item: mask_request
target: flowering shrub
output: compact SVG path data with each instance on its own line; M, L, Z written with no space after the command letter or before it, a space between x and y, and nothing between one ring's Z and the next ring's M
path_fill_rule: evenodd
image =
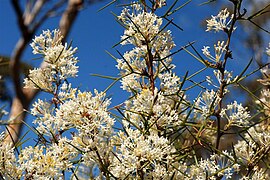
M11 144L0 143L0 177L4 179L64 179L68 171L72 179L82 179L85 170L85 177L97 179L252 179L269 179L270 147L269 106L270 93L268 88L270 72L267 66L262 70L264 77L259 80L263 86L260 97L253 101L258 113L252 114L249 109L236 101L227 102L223 99L230 91L232 86L241 86L245 71L237 76L233 76L226 68L227 61L232 55L230 40L236 28L235 23L245 15L240 13L241 1L234 1L234 12L232 13L225 9L207 21L207 31L225 33L227 39L218 42L214 46L215 53L211 54L209 45L203 47L202 52L207 59L197 58L207 67L213 69L213 75L207 76L206 80L211 88L204 88L195 100L190 100L188 96L188 90L184 88L184 82L191 78L186 74L182 79L174 73L175 66L172 62L174 44L171 31L166 29L169 24L163 23L163 18L155 14L156 9L163 7L167 2L157 0L150 6L143 1L132 3L129 7L125 7L118 18L119 22L125 27L124 34L121 38L121 44L132 48L118 58L116 67L120 70L122 89L130 93L130 97L119 106L113 107L119 112L118 117L112 115L109 109L110 101L106 96L105 92L83 92L68 83L68 79L77 76L78 69L75 54L77 49L62 43L62 37L59 30L45 31L34 39L31 45L34 54L42 55L46 63L45 67L31 70L28 77L24 80L25 88L36 88L51 94L51 100L39 99L33 104L30 112L35 118L34 122L37 127L33 130L38 136L38 141L36 145L19 150ZM224 146L226 139L229 135L234 135L234 139L229 146ZM121 128L114 129L117 118L121 120ZM270 43L265 52L270 56ZM2 133L0 137L1 142L7 134ZM179 50L187 50L191 43Z

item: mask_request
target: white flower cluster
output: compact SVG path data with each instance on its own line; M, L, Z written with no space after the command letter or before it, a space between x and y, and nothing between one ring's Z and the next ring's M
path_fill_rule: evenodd
M123 10L121 14L118 18L122 21L127 28L124 33L122 37L122 45L128 44L132 44L137 46L141 46L148 42L145 42L147 39L150 40L156 36L162 24L162 19L157 17L156 15L152 13L144 12L139 4L134 4L133 7L135 11L134 13L129 13L130 10L126 9Z
M138 128L144 128L155 131L168 128L177 126L177 125L181 124L185 116L185 113L181 113L182 109L183 109L187 106L181 103L181 98L174 96L168 96L164 95L161 91L159 93L156 88L153 96L151 89L143 89L136 97L126 101L126 108L125 115L129 118L123 121L128 121L132 124ZM182 100L185 101L185 97L182 97ZM148 123L149 127L144 126Z
M234 80L239 76L237 76L233 78L233 76L232 72L230 72L226 70L224 71L224 75L222 76L221 72L217 70L213 70L213 73L218 83L218 85L215 80L213 80L210 76L206 76L206 81L209 83L207 84L213 86L218 89L222 83L223 82L225 82L227 85L234 82ZM226 91L223 93L227 93L230 91L225 87L224 91Z
M268 87L270 83L269 82L269 67L267 66L261 70L263 75L263 79L257 80L265 87L261 91L261 96L256 102L259 106L265 117L261 117L260 122L254 126L250 128L246 134L244 135L243 140L238 141L238 143L234 146L235 152L240 161L253 170L248 174L242 177L243 180L250 179L254 180L259 179L266 180L270 178L270 173L268 168L258 162L269 163L270 161L269 151L270 143L270 124L269 120L270 106L269 101L270 103L270 91ZM270 56L268 47L265 52Z
M213 180L218 179L223 176L226 179L231 179L233 174L239 171L240 169L239 170L240 165L235 162L233 157L232 154L226 151L224 151L220 154L212 154L209 159L201 160L197 165L193 165L191 166L189 176L190 174L190 179L197 179L195 180L204 179L209 179Z
M261 95L260 100L257 100L256 103L260 105L266 115L270 113L270 90L268 89L264 89L261 91Z
M231 17L229 11L225 8L219 12L217 16L212 16L212 18L208 20L206 20L207 24L207 30L205 31L211 31L213 30L214 32L225 31L229 29L230 28L230 24L234 16L232 13ZM230 18L229 19L229 20L226 19ZM236 29L236 27L233 28Z
M219 102L221 98L218 96L218 92L217 92L213 90L209 90L211 91L206 91L202 93L201 97L197 98L195 101L195 106L196 108L194 112L197 114L201 114L203 117L207 118L212 115L213 115L215 111L217 108Z
M1 179L8 179L12 177L12 178L19 179L21 176L21 172L17 165L15 154L15 149L12 145L12 143L3 143L6 135L5 134L3 131L0 135L0 171Z
M173 146L171 146L166 138L160 137L156 134L144 135L138 130L127 128L125 135L124 132L119 132L117 138L116 136L114 140L117 147L115 155L115 159L112 165L112 173L117 177L123 179L132 177L138 179L142 178L145 179L151 178L158 179L166 179L170 177L174 174L174 177L183 177L173 165L175 165L173 155L176 151ZM183 171L185 167L182 164Z
M104 163L98 158L110 154L112 149L109 140L112 135L113 131L112 127L114 123L114 119L109 114L107 109L110 104L110 100L106 98L106 94L95 90L93 95L91 92L81 92L80 90L72 88L72 84L67 84L67 78L71 77L75 77L78 70L76 64L78 60L73 55L77 48L73 49L66 44L62 45L62 37L58 29L51 32L49 30L43 32L43 34L35 38L31 45L33 49L33 53L43 55L44 60L47 64L44 68L40 68L30 71L29 78L24 80L27 88L39 88L46 92L50 92L53 96L50 100L43 100L39 99L32 105L31 114L37 118L33 122L37 124L36 130L42 143L34 147L26 147L20 153L17 166L23 178L45 179L52 178L63 179L62 171L69 171L75 167L72 162L76 160L80 160L86 164L93 164L101 167Z
M227 105L225 109L224 107L221 111L221 116L226 118L228 122L226 125L225 129L226 129L232 126L243 127L248 125L249 124L250 114L247 110L247 107L244 108L242 105L243 104L239 104L235 101L232 103Z
M270 136L269 119L267 116L269 115L269 107L270 93L268 88L261 89L261 95L260 99L255 102L261 107L262 111L266 117L266 119L252 127L248 129L247 134L246 132L242 138L244 140L239 140L234 146L234 150L239 162L250 168L249 169L250 173L242 176L241 180L252 179L262 179L264 180L269 179L269 171L264 166L259 163L261 161L267 164L270 160L269 151L270 143L269 145L270 140ZM266 87L269 85L269 71L268 66L261 70L263 75L263 79L257 80ZM240 116L247 115L248 114L241 112L243 113L239 113ZM241 121L236 124L241 125Z
M249 174L250 175L245 175L239 180L268 180L269 178L270 177L266 174L264 169L260 169L260 168L256 166L255 168L254 166L254 172Z
M173 74L171 73L166 72L162 74L159 74L159 78L161 82L160 86L161 88L162 93L165 95L170 95L177 94L178 90L179 92L179 87L180 79L177 75L176 76L174 72Z
M139 90L146 83L145 79L148 79L150 75L154 76L154 78L158 77L160 74L169 69L173 69L175 67L171 63L172 59L170 56L170 51L175 45L172 39L171 32L172 31L166 30L161 31L162 19L158 17L158 16L151 12L145 12L139 4L135 3L131 6L131 10L126 8L122 12L118 19L124 24L126 28L122 37L122 45L131 44L135 46L132 50L125 53L122 58L117 60L117 68L121 71L122 77L122 88L130 92ZM150 74L150 69L152 69L154 74Z
M56 133L60 131L65 131L72 128L76 128L80 132L95 136L100 130L103 133L111 133L111 127L114 123L114 121L107 112L107 108L111 102L107 99L105 99L105 93L99 93L95 90L95 96L93 96L91 92L82 92L72 88L69 92L68 97L64 96L62 99L59 95L58 101L62 102L56 110L52 104L46 101L39 100L35 102L31 111L31 115L32 114L38 118L34 122L38 124L38 128L39 132L51 136L51 133ZM63 94L63 91L58 94Z
M225 51L226 53L226 45L224 41L218 41L218 43L216 44L214 44L215 54L215 56L212 56L209 50L210 47L208 46L204 46L202 50L203 54L210 60L214 62L220 62L222 57L224 54Z
M130 179L134 178L149 179L161 179L178 178L183 179L186 168L185 164L178 161L172 161L177 158L175 150L166 136L162 137L159 134L166 130L167 132L173 133L173 129L180 125L185 118L186 98L180 88L180 78L170 71L175 67L171 62L170 51L175 45L172 39L171 32L161 27L163 20L152 12L146 12L143 7L136 3L133 3L130 9L125 8L118 18L124 25L126 29L122 38L122 45L130 44L134 46L132 50L125 52L121 59L117 60L117 67L120 71L122 76L122 88L133 94L131 98L125 102L125 106L123 123L125 130L124 132L120 131L114 139L117 148L116 149L115 157L110 168L112 173L121 179L125 178Z
M77 58L73 56L78 48L74 48L74 49L67 44L63 45L62 40L63 38L59 30L55 30L52 32L48 30L43 32L40 36L36 36L31 45L34 54L40 54L44 59L46 63L45 67L37 69L30 70L29 77L24 80L25 86L27 88L35 88L45 90L45 89L52 93L55 89L55 84L60 84L59 81L62 81L70 77L76 77L78 70L76 63L78 62Z
M59 139L57 144L55 143L48 147L42 146L37 146L33 147L31 146L27 147L22 150L18 160L19 166L19 170L23 172L23 177L26 179L30 178L31 179L48 179L52 178L63 179L62 171L65 171L73 167L72 162L77 154L73 152L75 152L74 147L68 144L68 139L64 138Z
M244 140L238 141L238 143L234 146L235 152L238 158L239 162L246 164L246 166L254 166L255 169L254 172L257 173L256 168L258 169L258 162L262 160L264 162L269 162L270 160L269 152L270 142L270 133L269 129L261 129L260 125L256 125L256 127L253 127L248 130L248 134L245 134ZM262 175L266 179L270 177L269 172Z

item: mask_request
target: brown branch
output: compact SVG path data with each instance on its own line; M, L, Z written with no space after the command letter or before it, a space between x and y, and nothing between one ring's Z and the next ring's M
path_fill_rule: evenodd
M31 11L27 12L29 11L26 11L25 16L24 23L26 24L30 24L34 21L41 10L41 9L45 3L47 1L45 0L38 0L34 5Z
M18 1L12 0L12 3L17 16L18 22L23 35L17 43L12 55L11 59L11 63L10 67L13 78L13 82L16 90L16 94L13 100L11 108L10 117L10 123L7 127L11 134L11 136L6 137L6 142L17 142L21 132L23 122L26 116L26 111L29 107L31 102L37 94L38 92L37 90L25 89L21 86L19 70L20 70L20 60L25 49L31 39L33 35L40 26L58 6L60 8L59 4L54 6L35 24L31 30L29 30L31 25L33 25L36 17L40 12L44 4L42 0L36 2L41 4L35 4L31 16L29 13L23 20L22 11L19 6ZM73 23L77 16L81 6L83 5L83 0L69 0L68 5L61 18L60 23L60 30L63 34L65 39L69 31L73 24ZM41 65L41 67L47 66L44 62ZM59 1L61 3L65 1Z
M217 135L215 147L217 154L219 148L221 137L225 134L222 132L221 125L221 112L223 103L223 99L225 95L225 92L224 92L227 85L226 81L225 80L225 74L226 64L229 58L232 58L231 49L230 51L231 38L234 28L236 21L240 19L242 15L243 14L238 14L236 13L240 12L241 2L243 1L238 2L234 1L232 1L234 5L234 13L233 11L234 16L232 20L232 22L229 29L224 31L227 33L227 40L225 50L226 48L226 52L224 56L224 59L220 67L218 67L219 72L220 70L221 76L221 83L219 88L219 92L218 97L219 95L220 100L218 104L218 109L216 110L214 115L216 116L217 122Z
M147 46L148 56L146 58L146 64L148 68L148 72L150 84L151 92L152 90L152 95L154 95L155 85L154 78L153 63L153 59L154 61L153 56L151 50L149 46L149 42L147 40Z
M83 6L83 0L70 0L68 4L68 6L65 12L63 13L62 18L60 21L59 26L61 33L63 36L64 37L63 40L65 43L66 38L68 35L75 20L79 11Z
M53 15L51 14L55 14L58 9L66 3L66 0L61 0L59 1L52 6L37 22L33 23L32 31L35 32L45 21L46 20L51 16Z
M18 24L21 32L24 38L27 36L28 31L28 27L25 25L23 15L22 10L19 4L19 1L15 0L12 0L11 2L17 17Z

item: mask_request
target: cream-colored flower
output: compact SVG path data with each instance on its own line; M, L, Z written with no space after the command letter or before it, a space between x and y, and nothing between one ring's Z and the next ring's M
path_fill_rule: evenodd
M213 30L214 32L225 31L229 29L230 28L230 24L234 16L232 13L231 17L229 11L225 8L219 12L217 16L213 16L211 17L213 18L206 20L207 24L207 30L205 31L209 31ZM237 27L234 27L234 31L236 28ZM226 19L230 18L229 19L229 20Z

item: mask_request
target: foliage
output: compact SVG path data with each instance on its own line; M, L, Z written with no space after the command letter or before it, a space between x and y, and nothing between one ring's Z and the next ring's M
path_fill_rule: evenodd
M224 9L219 13L207 20L207 31L221 33L227 37L213 45L214 53L210 51L211 46L204 46L202 52L205 58L201 57L191 42L175 52L186 51L207 67L214 71L205 78L210 88L205 88L202 83L195 83L195 86L202 87L202 92L193 100L189 99L189 91L194 85L186 87L186 83L201 72L190 75L186 73L183 77L177 76L174 70L173 58L175 45L171 31L166 28L174 24L168 17L180 9L174 7L177 1L172 5L164 15L158 16L157 10L166 6L166 0L158 0L147 3L145 1L133 2L125 7L117 18L118 22L125 28L120 44L131 49L116 59L117 67L120 72L121 88L130 93L130 97L120 105L109 109L111 99L106 97L106 92L97 92L81 91L68 82L68 78L76 78L78 68L76 64L78 60L75 55L77 49L62 43L63 36L59 30L44 31L40 36L36 36L31 45L34 54L40 54L46 63L44 67L30 70L28 77L24 80L25 88L39 89L51 95L49 100L39 99L33 104L30 112L35 118L34 123L37 127L33 130L38 138L37 145L19 149L21 141L14 146L4 142L6 134L1 133L0 177L6 179L12 178L37 179L64 179L68 171L71 177L78 180L86 176L95 179L232 179L269 179L270 147L269 108L270 92L268 88L269 84L269 70L267 64L247 74L250 63L236 76L226 68L232 56L231 39L237 29L236 24L241 20L251 20L256 15L246 16L246 12L241 10L242 1L232 0L233 12ZM232 93L234 85L244 89L254 98L253 105L257 109L253 115L248 108L239 103L237 98L232 102L226 102L225 97ZM261 96L257 97L241 84L242 80L260 70L265 77L258 80L262 85ZM233 138L229 145L224 144L229 136ZM270 57L270 43L265 52ZM122 123L120 128L115 126L117 120ZM115 115L112 110L119 112ZM90 171L83 174L86 169Z

